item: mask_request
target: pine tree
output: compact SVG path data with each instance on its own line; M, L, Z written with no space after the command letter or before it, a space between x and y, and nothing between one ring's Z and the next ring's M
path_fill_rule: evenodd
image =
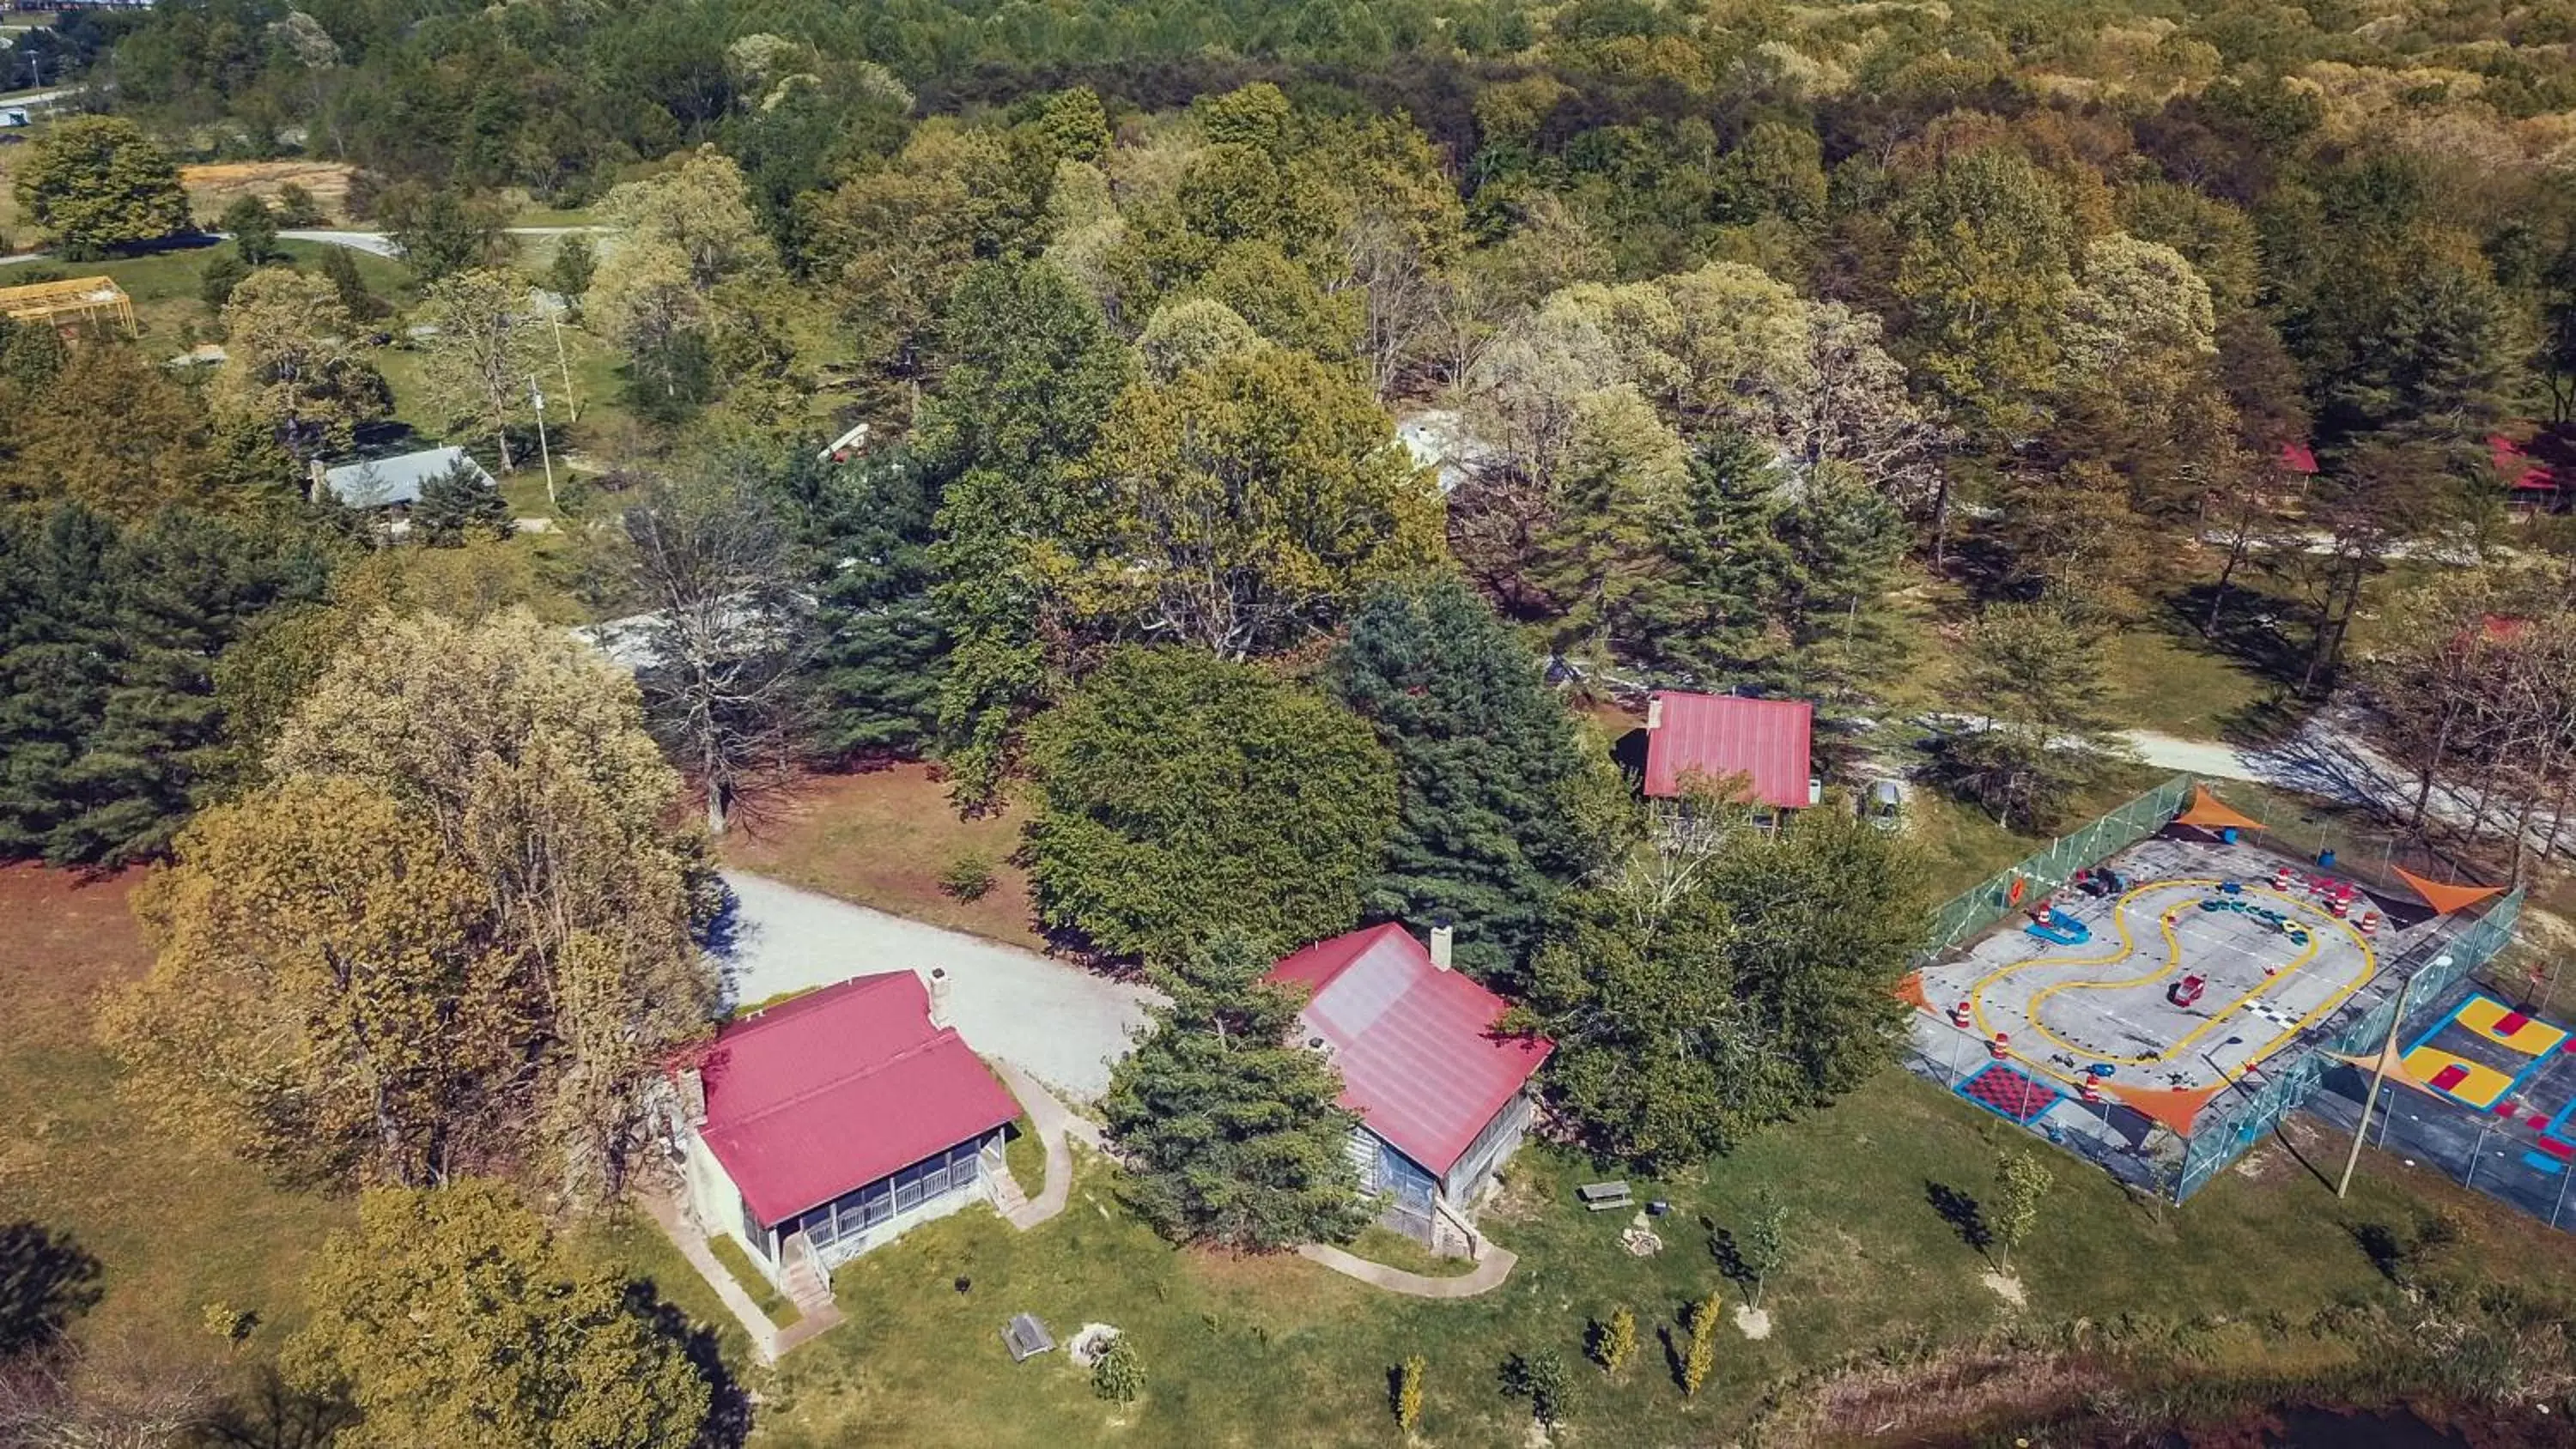
M42 514L26 511L0 513L0 858L45 855L57 829L82 808L72 769L84 743L104 714L118 654L110 560L117 532L107 518L68 503Z
M461 457L445 471L422 482L419 499L410 513L411 533L420 543L432 547L460 547L477 532L499 540L512 536L516 528L509 508L496 483L469 459Z
M1591 766L1572 716L1545 684L1539 662L1467 587L1451 577L1415 591L1383 587L1366 598L1327 674L1338 698L1370 724L1396 762L1401 813L1382 868L1363 890L1370 916L1419 923L1445 918L1457 925L1460 964L1484 980L1518 971L1551 916L1555 897L1591 866L1595 853L1575 807Z
M1870 683L1884 678L1900 663L1887 596L1909 540L1903 516L1894 504L1857 471L1826 462L1808 471L1773 525L1787 553L1786 588L1777 613L1788 634L1783 686L1794 696L1813 700L1828 718L1848 717L1868 700Z
M290 600L319 598L327 576L327 555L314 539L269 523L169 510L121 533L101 515L68 503L45 514L21 513L0 519L0 858L38 856L57 864L121 864L158 853L208 792L224 735L211 675L216 658L263 611Z
M1152 973L1171 1004L1153 1009L1151 1029L1114 1071L1104 1106L1108 1135L1133 1172L1132 1202L1148 1221L1174 1240L1198 1240L1254 1250L1273 1250L1304 1242L1347 1240L1368 1217L1346 1149L1358 1118L1337 1105L1341 1081L1327 1059L1294 1043L1299 1005L1295 993L1260 981L1272 964L1267 948L1249 936L1231 931L1212 938L1182 966Z
M935 497L925 472L909 452L900 450L846 464L799 465L787 483L817 606L819 637L814 662L816 748L830 756L870 752L914 753L928 743L935 728L947 640L930 595L935 575L930 555Z
M1786 477L1751 440L1729 434L1712 440L1693 455L1678 507L1658 531L1656 550L1668 562L1663 585L1639 601L1641 634L1630 646L1639 661L1707 689L1724 691L1743 684L1776 685L1786 674L1782 657L1787 641L1775 623L1793 571L1792 557L1775 532L1785 504Z

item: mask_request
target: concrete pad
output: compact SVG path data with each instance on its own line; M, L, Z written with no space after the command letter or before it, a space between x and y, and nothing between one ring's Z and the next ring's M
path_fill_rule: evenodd
M735 939L722 959L729 1003L751 1003L872 973L909 968L926 979L934 968L945 968L951 985L951 1016L959 1033L979 1054L1005 1061L1075 1100L1094 1100L1107 1089L1111 1063L1125 1055L1157 994L1032 952L852 904L746 872L728 871L724 877L738 899Z

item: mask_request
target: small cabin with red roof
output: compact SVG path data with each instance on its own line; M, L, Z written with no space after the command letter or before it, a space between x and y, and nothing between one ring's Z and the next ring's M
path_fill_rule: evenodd
M1021 1113L1017 1101L944 1019L943 980L927 985L910 970L864 975L793 998L720 1026L712 1043L672 1072L677 1098L673 1136L691 1211L702 1231L735 1238L763 1273L782 1285L806 1263L827 1280L832 1267L918 1224L991 1197L1006 1129Z
M1430 945L1390 922L1317 942L1280 960L1265 979L1311 990L1300 1016L1308 1047L1328 1054L1344 1082L1340 1103L1363 1119L1349 1146L1363 1192L1389 1200L1380 1222L1440 1251L1472 1256L1478 1249L1472 1210L1527 1133L1533 1110L1528 1083L1553 1050L1546 1038L1498 1030L1509 1003L1452 968L1449 927L1435 928Z
M1802 809L1817 803L1822 786L1812 772L1813 704L1807 701L1742 698L1666 690L1650 694L1646 721L1643 792L1650 799L1675 799L1694 787L1722 790L1737 781L1747 802L1768 812Z

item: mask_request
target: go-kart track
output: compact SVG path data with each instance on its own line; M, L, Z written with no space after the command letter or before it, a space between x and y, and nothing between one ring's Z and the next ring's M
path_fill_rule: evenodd
M2344 897L2345 920L2333 912L2342 883L2281 867L2280 858L2243 846L2169 838L2144 842L2114 858L2114 885L2098 896L2068 888L2046 902L2035 898L1959 957L1927 967L1916 981L1930 1027L1954 1054L1964 1045L2009 1071L1968 1091L1971 1098L2022 1122L2067 1096L2109 1095L2134 1102L2149 1093L2203 1096L2236 1081L2308 1029L2334 1018L2373 977L2394 927L2381 925L2368 895ZM2028 1117L2004 1096L2027 1098Z

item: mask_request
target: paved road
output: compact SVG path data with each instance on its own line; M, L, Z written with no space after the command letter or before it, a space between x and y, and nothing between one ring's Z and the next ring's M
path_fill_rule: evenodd
M278 234L285 239L340 246L388 259L400 259L402 250L389 234L378 231L339 229L298 229L283 230ZM513 236L542 237L613 232L615 228L603 226L525 226L504 228L505 234ZM43 251L29 251L0 256L0 265L10 265L47 259L51 254ZM228 234L209 231L205 236L217 239L229 239Z
M1110 1064L1129 1049L1131 1031L1143 1024L1151 993L1027 951L851 904L747 872L729 871L724 876L739 900L738 936L729 961L729 999L747 1003L876 971L909 968L925 976L936 966L950 973L952 1017L961 1036L981 1054L1000 1059L1076 1099L1094 1099L1106 1090Z

